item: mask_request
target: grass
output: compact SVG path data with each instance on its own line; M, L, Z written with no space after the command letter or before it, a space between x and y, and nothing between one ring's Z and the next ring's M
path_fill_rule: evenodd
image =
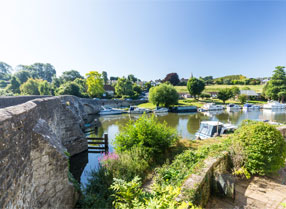
M221 100L217 99L203 99L197 100L189 98L190 99L180 99L177 106L196 106L200 108L201 107L205 104L208 103L214 103L222 105L223 103ZM147 103L145 103L138 105L138 107L151 109L155 109L157 107L148 101ZM257 104L264 104L267 102L265 101L250 100L246 102L248 103ZM236 104L241 105L240 102L232 99L226 101L225 105L230 104Z
M210 85L205 87L204 93L212 92L216 92L220 90L221 89L226 88L230 88L234 86L237 86L241 91L244 87L248 87L252 90L253 90L258 93L262 93L262 92L264 85ZM187 87L185 86L175 86L176 90L180 93L188 93Z

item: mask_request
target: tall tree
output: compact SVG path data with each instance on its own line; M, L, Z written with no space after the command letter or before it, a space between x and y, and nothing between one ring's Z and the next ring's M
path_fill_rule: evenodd
M104 71L103 70L102 75L104 82L105 86L106 85L108 81L108 76L106 71Z
M79 72L75 70L69 70L71 71L67 71L63 72L62 76L60 77L65 81L63 82L73 81L78 78L83 78Z
M20 92L20 84L16 77L14 76L13 75L10 81L10 83L7 87L7 91L11 92L15 94L21 93Z
M170 73L168 74L167 74L163 81L164 82L169 82L173 85L175 86L176 85L180 82L179 77L177 73Z
M18 71L14 74L15 78L16 76L17 78L21 84L25 83L29 78L32 78L32 75L30 71L24 70L20 70L22 71Z
M283 66L277 66L275 71L274 69L274 73L267 85L264 89L264 93L267 98L275 100L284 100L284 93L279 93L282 92L286 92L286 75L284 69L286 68Z
M129 80L134 83L138 81L140 79L137 79L133 74L129 74L131 75L128 75L127 79L128 77L128 81Z
M51 89L51 84L46 81L41 81L43 82L39 82L38 88L40 95L51 95L51 91L52 87Z
M25 83L20 86L20 88L21 94L26 95L40 95L39 89L39 85L42 80L35 79L29 78Z
M57 94L60 95L72 95L80 97L83 95L81 94L79 85L77 84L73 81L74 82L68 81L70 82L67 82L61 85L58 89Z
M119 78L115 86L115 91L117 95L123 97L123 96L127 96L132 97L134 93L133 89L133 85L131 80L127 79L124 76L123 78Z
M46 80L49 82L51 82L53 77L54 76L56 75L56 71L54 67L51 64L47 63L48 64L40 63L35 63L31 65L21 65L17 66L17 69L20 70L26 70L31 72L33 77L33 78L37 78L41 79Z
M202 93L205 87L205 84L203 80L195 78L196 77L193 77L189 79L187 85L188 90L191 96L192 95L196 100L197 96L198 96Z
M220 89L217 96L218 98L219 99L223 101L224 104L225 102L225 101L233 97L233 93L231 89L227 88L223 89Z
M178 103L179 95L176 90L172 85L163 83L158 86L152 87L149 92L149 101L157 106L161 106L168 107L171 105L174 105Z
M0 62L0 80L6 80L6 81L10 79L11 77L11 75L12 67L6 63L2 62Z
M96 71L90 71L90 72L86 74L86 83L88 88L87 91L89 96L92 97L101 97L104 92L103 85L103 80L101 74Z

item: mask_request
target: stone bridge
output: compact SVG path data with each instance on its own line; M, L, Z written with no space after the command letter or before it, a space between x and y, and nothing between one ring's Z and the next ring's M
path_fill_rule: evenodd
M39 96L21 96L19 97L0 97L0 204L0 208L5 209L24 208L22 209L39 208L59 208L68 209L73 208L78 196L77 192L68 177L69 167L69 160L67 154L74 155L82 152L87 149L87 141L83 132L85 120L89 114L96 114L102 105L108 105L114 107L118 107L132 105L144 102L142 101L96 100L88 99L83 99L72 96L61 96L57 97Z

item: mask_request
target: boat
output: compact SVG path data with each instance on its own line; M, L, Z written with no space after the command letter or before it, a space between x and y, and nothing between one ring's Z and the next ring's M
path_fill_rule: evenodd
M240 110L241 108L241 106L239 105L234 104L231 104L227 105L227 110L229 111L236 110Z
M184 113L193 112L197 112L197 107L195 106L177 106L179 107L175 107L171 108L171 110L169 111L176 113Z
M200 111L211 111L222 110L225 108L221 105L217 105L214 103L206 103L208 104L204 104L202 107L201 109L200 107Z
M220 136L223 134L231 133L238 128L237 127L237 126L230 124L225 124L218 121L202 121L199 129L195 135L197 139L205 139L213 137Z
M245 111L250 110L259 110L260 108L260 106L259 105L255 105L246 103L245 105L244 103L243 110L247 110Z
M122 114L123 112L123 110L117 109L114 108L101 106L101 111L100 109L99 115L111 115Z
M157 108L152 112L157 113L165 113L169 111L169 109L167 108Z
M263 105L263 109L284 109L286 106L285 104L282 104L276 101L268 101L268 103Z
M130 106L129 110L128 111L129 114L140 114L153 112L149 109L145 108L140 108L136 106Z

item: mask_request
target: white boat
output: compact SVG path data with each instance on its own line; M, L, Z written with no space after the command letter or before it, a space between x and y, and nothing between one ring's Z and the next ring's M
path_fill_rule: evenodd
M263 105L263 109L284 109L286 106L285 104L282 104L276 101L269 101L268 103Z
M229 111L236 110L240 110L241 108L241 106L234 104L230 104L228 105L227 106L227 110Z
M260 108L260 106L258 105L248 104L244 104L243 109L244 110L246 111L251 110L259 110Z
M123 112L122 110L109 107L106 107L102 106L100 111L99 114L102 115L109 115L122 114Z
M221 105L217 105L214 103L206 103L208 104L204 104L200 110L203 111L211 111L222 110L225 108Z
M218 136L232 132L236 129L237 129L237 126L230 124L224 124L218 121L202 121L199 129L195 135L197 138L198 139L205 139Z
M130 109L129 107L128 113L133 114L140 114L147 113L151 112L151 110L146 108L147 109L143 108L140 108L136 106L130 106Z
M169 111L169 109L167 108L157 108L152 112L157 113L165 113Z

